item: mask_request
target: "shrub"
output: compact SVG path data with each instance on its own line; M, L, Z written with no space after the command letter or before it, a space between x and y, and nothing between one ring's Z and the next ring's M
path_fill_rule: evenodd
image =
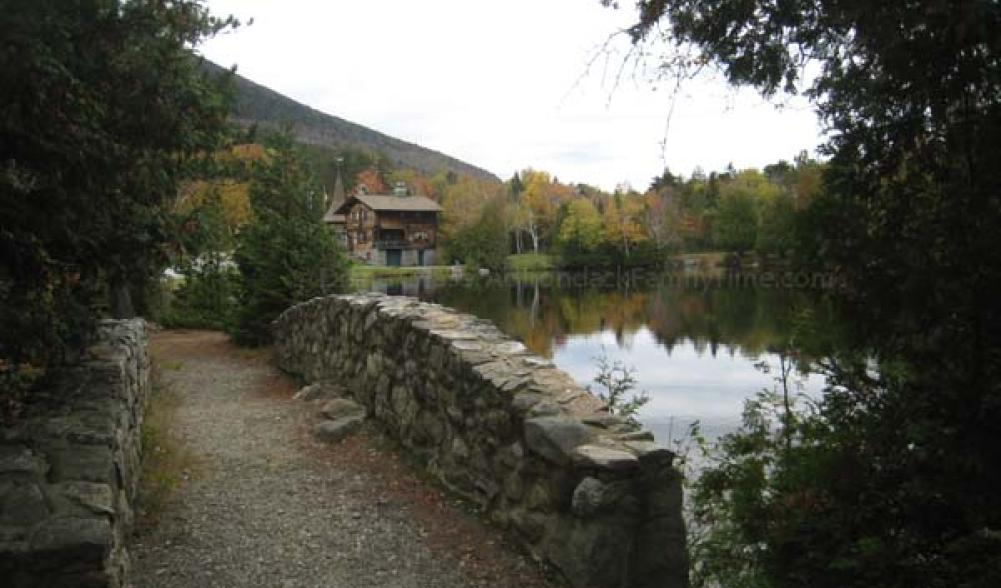
M644 391L638 394L632 393L637 383L635 376L636 371L635 367L627 367L619 360L612 361L605 353L593 359L597 362L598 372L593 381L602 388L595 392L588 388L607 404L610 413L626 418L627 423L636 429L640 429L640 424L636 417L639 409L649 401L649 397Z

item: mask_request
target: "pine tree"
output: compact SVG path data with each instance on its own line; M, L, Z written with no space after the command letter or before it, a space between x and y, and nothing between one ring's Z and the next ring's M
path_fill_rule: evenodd
M303 162L290 136L286 134L271 139L267 157L253 166L250 192L255 219L239 234L236 259L241 275L241 291L237 322L233 335L238 343L250 345L264 344L270 340L270 323L288 307L316 296L335 292L343 289L346 278L346 262L334 235L322 221L323 205L322 193Z

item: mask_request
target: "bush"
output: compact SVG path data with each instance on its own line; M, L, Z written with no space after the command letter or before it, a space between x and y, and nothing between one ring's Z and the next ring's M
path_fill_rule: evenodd
M183 282L175 289L164 286L165 303L154 318L166 328L193 328L229 331L234 325L239 284L239 272L234 268L217 262L183 270Z
M633 392L637 383L635 376L636 371L635 367L627 367L620 361L613 361L604 353L594 359L598 367L598 372L593 381L601 387L596 392L588 388L607 404L610 413L624 418L631 427L638 430L641 426L636 416L640 408L649 401L649 396L644 392L637 394Z
M559 265L566 269L605 268L660 267L666 263L667 256L663 249L651 241L636 243L628 255L624 254L621 249L608 245L604 245L593 251L583 251L564 248L561 252Z

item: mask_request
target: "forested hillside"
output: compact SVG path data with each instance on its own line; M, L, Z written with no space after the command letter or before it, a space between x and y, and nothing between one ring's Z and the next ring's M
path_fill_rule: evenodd
M485 179L497 180L496 176L483 169L444 154L393 137L337 117L323 113L236 74L234 78L236 104L231 117L240 124L249 126L255 123L262 128L276 128L288 123L292 124L296 138L301 142L309 145L339 150L346 148L374 152L386 156L394 167L410 168L428 175L443 171ZM224 69L206 60L205 66L211 70L222 73Z

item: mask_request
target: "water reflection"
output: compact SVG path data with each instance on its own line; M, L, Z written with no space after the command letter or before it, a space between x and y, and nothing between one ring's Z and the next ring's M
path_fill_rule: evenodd
M786 348L798 337L797 347L807 350L818 341L805 341L803 325L808 319L811 333L835 333L835 313L804 291L730 285L718 279L680 280L675 274L637 283L594 284L593 280L574 280L552 274L497 280L434 281L428 276L403 280L377 280L355 285L359 289L415 296L447 305L491 320L536 353L551 358L583 385L589 385L596 372L594 357L604 354L636 368L640 387L652 398L640 413L641 420L663 440L680 436L692 420L699 419L710 437L731 429L738 423L744 399L763 388L774 387L773 376L754 367L757 362L778 363L777 350ZM821 377L806 375L810 353L799 356L800 371L797 378L805 393L816 396L824 385Z

